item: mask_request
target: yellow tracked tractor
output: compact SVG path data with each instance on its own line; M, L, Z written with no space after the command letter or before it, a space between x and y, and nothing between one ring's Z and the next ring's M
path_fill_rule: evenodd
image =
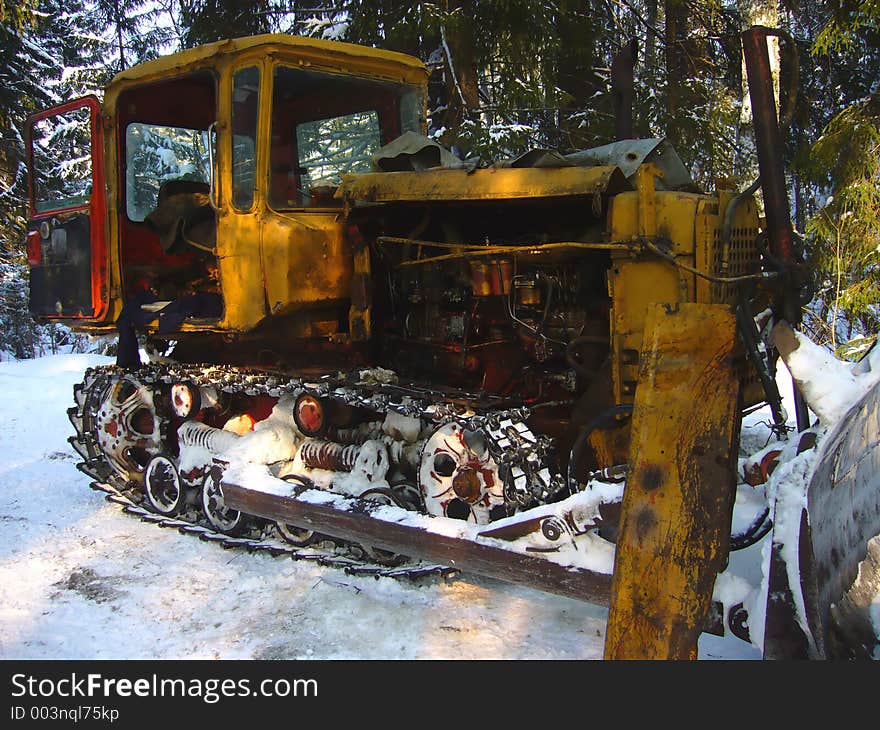
M88 371L70 411L83 470L130 508L225 539L276 550L344 544L383 574L423 574L431 564L493 576L609 605L608 657L693 657L699 632L721 629L711 590L729 552L741 410L768 401L779 427L785 423L774 384L772 351L765 347L754 317L768 310L795 323L801 274L780 189L775 116L766 57L766 28L744 34L762 161L766 221L760 218L753 191L698 191L677 155L664 141L627 139L566 155L542 150L487 167L469 166L426 137L426 69L417 59L381 50L273 34L223 41L151 61L117 75L100 101L91 96L32 116L27 127L32 183L27 241L33 314L92 334L119 334L118 365ZM60 130L82 130L70 145L91 144L91 167L81 182L52 180L45 172ZM161 356L141 363L138 334Z

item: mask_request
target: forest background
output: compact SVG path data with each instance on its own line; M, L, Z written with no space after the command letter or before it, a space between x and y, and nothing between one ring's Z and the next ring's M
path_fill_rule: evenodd
M805 308L803 327L809 336L842 357L856 358L876 339L880 309L880 0L787 0L778 3L741 0L553 0L439 0L430 3L393 0L151 0L0 0L0 358L29 358L64 349L82 351L108 347L59 326L34 323L28 312L28 270L24 248L27 186L23 131L29 113L88 93L98 94L114 74L139 62L215 40L271 31L352 42L408 53L424 60L432 71L429 99L430 134L461 156L485 164L539 147L567 153L614 140L612 61L630 59L634 65L633 124L635 137L666 137L705 191L720 183L743 190L758 176L739 33L753 23L783 29L794 41L796 56L774 47L782 118L786 119L784 159L796 237L813 274L813 299ZM56 162L59 185L74 167L60 154Z

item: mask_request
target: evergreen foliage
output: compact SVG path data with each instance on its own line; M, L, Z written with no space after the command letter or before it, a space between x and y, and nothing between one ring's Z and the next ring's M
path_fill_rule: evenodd
M880 88L876 74L880 58L880 2L841 0L827 6L829 16L812 42L811 52L823 65L827 81L821 120L824 126L810 146L802 164L816 188L813 198L824 201L813 209L806 225L807 242L815 275L816 305L811 311L810 325L841 355L857 356L876 336L880 322L880 155ZM852 348L853 339L862 347Z
M0 25L0 351L19 357L33 357L64 344L82 348L87 338L73 335L58 325L38 326L28 314L28 280L24 249L24 238L27 213L27 175L24 151L24 129L27 116L41 109L101 88L107 80L102 61L105 43L95 32L95 20L84 3L74 0L67 2L24 0L5 0ZM44 159L45 167L54 169L50 176L59 192L72 178L82 178L82 170L63 163L60 154L51 159ZM71 159L78 158L73 140L68 135L65 146Z

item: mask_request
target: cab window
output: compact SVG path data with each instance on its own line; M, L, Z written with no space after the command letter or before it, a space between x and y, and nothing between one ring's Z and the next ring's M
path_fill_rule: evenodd
M32 174L35 208L38 213L88 205L91 198L92 173L91 166L91 149L90 112L88 107L81 107L40 119L34 123L30 130L32 157Z
M382 146L377 112L365 111L300 124L296 126L296 146L298 153L298 167L300 175L299 192L305 201L320 196L322 189L337 187L341 182L341 173L366 172L370 170L371 156Z
M255 191L255 155L259 105L259 68L249 67L237 71L233 76L232 137L232 202L236 209L244 211L248 210L253 206Z
M331 206L338 204L333 196L344 174L370 171L372 156L383 146L405 131L419 131L421 126L418 88L407 85L278 65L273 72L269 204L276 209Z
M126 212L129 219L135 222L142 222L156 207L160 188L164 182L181 180L207 184L209 176L208 132L196 129L143 123L130 123L126 129Z

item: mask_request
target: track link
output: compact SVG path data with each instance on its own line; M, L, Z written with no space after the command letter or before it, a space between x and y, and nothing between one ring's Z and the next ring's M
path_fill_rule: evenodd
M234 537L215 530L193 508L173 518L149 510L140 487L124 480L107 461L99 446L94 424L95 414L104 394L115 378L130 373L148 383L170 382L182 379L219 386L230 393L238 388L249 395L265 394L280 395L303 387L301 382L272 375L211 366L207 369L197 366L176 367L164 373L151 367L132 373L110 366L87 370L83 382L73 387L75 405L67 410L68 416L77 434L67 440L82 460L75 466L91 479L90 487L104 494L107 501L120 505L123 512L160 527L175 529L182 534L195 536L204 541L216 543L225 549L239 549L252 553L263 552L273 556L314 562L320 565L343 570L348 575L382 577L415 581L430 578L451 578L460 572L447 566L406 562L402 564L382 565L363 558L367 553L362 547L328 539L301 549L273 536L274 527L268 524L253 528L248 536Z

